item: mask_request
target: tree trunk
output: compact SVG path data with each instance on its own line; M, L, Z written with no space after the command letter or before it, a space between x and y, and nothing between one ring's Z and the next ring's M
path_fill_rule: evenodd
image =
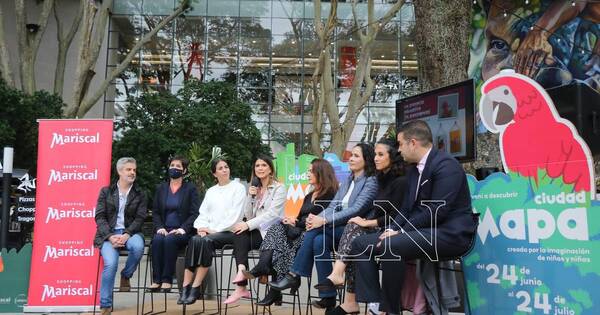
M312 115L313 117L312 123L313 131L311 135L311 145L312 153L319 156L323 156L323 151L321 147L322 134L324 119L324 112L330 110L335 106L336 113L337 125L339 125L339 119L337 116L337 107L335 103L335 91L333 81L333 73L331 65L331 58L330 45L333 32L335 29L337 18L337 0L332 0L329 15L325 25L324 26L321 16L321 0L314 0L314 17L315 31L319 39L319 61L313 74L313 93L315 98ZM336 123L330 119L331 130Z
M459 82L468 79L467 71L469 60L469 37L471 30L472 1L466 0L420 0L414 4L415 16L415 28L419 31L415 32L415 43L418 53L419 75L422 92Z
M472 1L464 0L420 0L414 4L416 24L415 28L417 29L415 43L417 50L420 78L419 82L423 92L462 81L468 78L467 71L469 60L469 41L471 29ZM485 156L478 156L475 162L462 164L469 173L474 174L475 168L487 166L501 167L500 155L497 134L486 133L476 135L476 147L478 152L486 152Z
M35 64L41 39L45 31L50 13L54 5L54 0L47 0L43 2L43 6L37 24L27 24L27 15L25 11L25 0L16 0L15 4L18 44L20 55L20 75L22 91L27 94L31 94L36 91L35 68Z
M4 25L2 9L0 5L0 71L2 78L8 86L14 87L14 81L12 75L12 71L11 67L10 58L7 47L5 37L5 33L3 25Z
M403 0L398 1L385 13L383 17L377 20L375 17L374 6L374 0L369 0L367 4L368 8L367 26L363 27L360 23L356 11L356 0L352 4L352 10L355 23L358 31L360 42L360 60L356 66L355 75L352 84L351 91L348 103L348 108L343 122L338 130L332 129L332 146L331 151L341 158L354 129L360 114L365 108L374 89L375 84L371 77L372 49L375 39L379 32L396 14L404 4Z

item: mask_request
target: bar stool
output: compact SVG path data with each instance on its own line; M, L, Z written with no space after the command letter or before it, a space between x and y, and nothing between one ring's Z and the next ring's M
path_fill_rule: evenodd
M141 311L142 315L155 314L161 314L167 312L167 294L180 293L177 291L172 289L171 292L146 292L148 275L149 273L152 278L152 258L153 258L151 249L153 248L151 242L148 247L148 253L144 275L144 290L142 294L142 309ZM164 296L164 308L160 311L154 313L154 293L162 293ZM151 307L148 312L144 312L145 306L145 299L146 293L150 293ZM177 259L185 256L185 247L178 251ZM178 287L182 285L180 284L178 279Z
M205 281L203 281L201 291L203 292L202 301L202 310L199 312L191 314L194 315L200 314L205 312L206 310L205 300L207 296L213 296L216 298L217 306L217 311L206 315L210 315L221 314L222 310L221 301L222 303L222 292L228 290L222 288L221 284L223 280L222 277L223 273L224 257L231 257L233 260L233 252L225 252L233 249L233 245L227 244L220 249L216 249L213 255L213 264L215 275L215 293L209 293L205 292L206 290ZM182 314L185 315L187 311L187 305L184 304L182 307Z
M137 274L138 272L137 286L132 286L129 292L124 292L114 290L118 287L113 287L113 301L115 292L122 293L136 293L136 314L139 314L140 309L139 305L140 299L140 289L144 289L140 286L141 284L141 274L140 270L141 266L141 260L136 268ZM100 255L99 253L98 258L96 273L94 301L93 314L95 314L97 308L98 296L100 289L98 285L101 277L100 272L100 266L102 259L101 253ZM118 251L119 257L127 257L129 253L128 249L123 248ZM144 248L142 256L148 256L149 250L148 244L144 241ZM114 302L113 304L113 311L114 309Z

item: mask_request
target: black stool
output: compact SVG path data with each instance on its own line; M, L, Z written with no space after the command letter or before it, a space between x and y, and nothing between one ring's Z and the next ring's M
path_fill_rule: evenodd
M141 279L139 271L141 267L141 260L136 269L138 272L137 286L132 286L130 291L126 292L116 291L122 293L136 293L136 314L139 314L140 309L139 306L140 294L141 284ZM98 286L98 281L100 277L100 272L101 254L99 254L98 259L96 273L95 289L94 300L93 314L97 313L96 312L98 299L97 299L100 289ZM124 249L119 249L119 257L127 257L129 253L127 249L123 248ZM149 250L148 245L145 241L142 257L142 259L144 255L148 256ZM114 308L114 298L115 288L113 288L113 310ZM116 277L118 273L114 276Z

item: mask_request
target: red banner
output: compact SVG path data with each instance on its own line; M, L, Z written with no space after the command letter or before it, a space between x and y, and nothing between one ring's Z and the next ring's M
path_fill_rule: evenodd
M112 120L40 120L39 125L36 206L31 272L27 304L25 311L37 312L50 311L88 311L93 306L99 250L92 245L96 229L94 217L99 190L110 183L112 136L113 124Z

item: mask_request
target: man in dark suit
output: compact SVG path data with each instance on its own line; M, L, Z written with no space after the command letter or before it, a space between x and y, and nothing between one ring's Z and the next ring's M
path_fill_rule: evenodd
M446 153L433 148L431 130L424 121L412 121L402 126L398 132L399 150L406 162L415 164L408 168L408 187L401 208L384 233L361 236L353 242L351 253L357 255L356 290L357 302L380 302L380 311L398 315L401 311L400 294L404 276L404 262L415 259L427 259L436 261L464 254L468 249L476 228L471 206L471 199L465 172L455 158ZM379 284L379 269L375 257L379 259L383 273L382 288ZM364 251L370 247L374 250Z
M141 233L142 225L147 214L147 200L145 195L134 182L136 177L136 160L127 156L117 160L116 168L120 178L115 184L101 189L97 204L95 217L97 228L94 245L101 249L101 253L104 263L100 293L101 315L111 314L112 305L112 293L119 260L119 249L128 249L128 258L125 266L121 273L120 291L130 291L130 279L136 269L143 254L144 246L144 241Z

